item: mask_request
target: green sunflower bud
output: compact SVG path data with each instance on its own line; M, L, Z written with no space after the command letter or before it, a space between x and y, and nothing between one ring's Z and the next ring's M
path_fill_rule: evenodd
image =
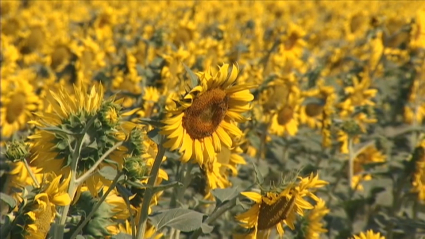
M142 128L134 128L130 133L130 135L128 141L125 146L127 147L129 152L134 156L139 156L143 154L143 142L145 134L145 133Z
M358 125L356 121L352 120L348 120L348 121L343 122L342 126L342 130L348 134L350 136L355 136L362 133L361 130L360 126Z
M22 141L12 141L14 142L7 143L6 146L6 151L5 155L7 158L8 159L14 162L15 162L27 159L26 158L29 154L29 146Z
M148 171L148 167L144 161L141 157L132 157L126 159L124 165L124 169L127 176L130 180L143 180Z
M120 119L120 115L121 107L118 105L110 101L106 101L102 106L100 112L101 117L101 121L111 127L114 127L119 124Z

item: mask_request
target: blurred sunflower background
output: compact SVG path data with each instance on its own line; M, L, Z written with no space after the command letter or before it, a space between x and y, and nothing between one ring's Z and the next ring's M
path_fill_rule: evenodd
M418 1L306 1L39 1L1 1L1 32L0 167L1 205L0 238L9 238L278 238L315 239L319 238L408 239L425 237L425 3Z

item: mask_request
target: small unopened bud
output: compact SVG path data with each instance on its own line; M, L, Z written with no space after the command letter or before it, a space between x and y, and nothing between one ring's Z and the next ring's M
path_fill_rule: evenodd
M15 162L27 159L26 158L29 154L29 146L22 141L12 141L14 142L7 143L6 146L6 152L5 154L6 158L14 162Z
M112 127L116 126L119 122L120 118L120 114L119 113L121 109L122 108L118 105L111 102L105 102L102 106L100 113L102 122L106 124L111 127Z
M342 126L342 130L348 134L350 136L355 136L362 133L361 130L360 126L358 125L356 121L352 120L348 120L348 121L343 122Z
M143 142L145 139L145 133L142 128L137 127L131 130L128 141L128 143L126 146L132 153L133 156L139 156L143 154L144 150L143 146Z
M147 174L148 169L147 165L141 157L132 157L125 159L124 167L127 177L131 180L140 180L144 179L146 172Z

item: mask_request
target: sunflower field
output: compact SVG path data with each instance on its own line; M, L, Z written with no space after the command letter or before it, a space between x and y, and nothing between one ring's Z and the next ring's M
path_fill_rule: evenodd
M2 0L1 5L1 71L0 238L69 239L213 238L376 239L425 239L425 2L421 1L153 1Z

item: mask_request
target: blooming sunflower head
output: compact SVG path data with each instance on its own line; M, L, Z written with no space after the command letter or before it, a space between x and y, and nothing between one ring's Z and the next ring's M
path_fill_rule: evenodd
M238 74L238 69L235 65L231 67L227 64L223 64L216 73L209 69L207 71L198 73L199 83L177 101L176 106L168 110L161 133L167 136L167 141L164 146L173 150L180 148L182 154L182 161L186 162L193 159L200 164L212 158L216 153L221 151L222 145L232 148L232 139L241 137L243 134L236 124L246 119L240 114L250 109L250 103L253 99L253 95L250 93L248 85L238 85L236 81Z
M6 79L2 79L1 104L0 112L1 118L1 133L2 137L11 137L16 131L24 129L28 120L32 118L32 113L41 109L42 103L39 98L35 93L33 86L27 81L21 78L28 79L28 71L24 71L15 76L9 77Z
M372 230L368 230L366 233L362 232L360 234L353 236L353 238L351 239L385 239L384 235L383 237L378 231L378 233L374 233Z

